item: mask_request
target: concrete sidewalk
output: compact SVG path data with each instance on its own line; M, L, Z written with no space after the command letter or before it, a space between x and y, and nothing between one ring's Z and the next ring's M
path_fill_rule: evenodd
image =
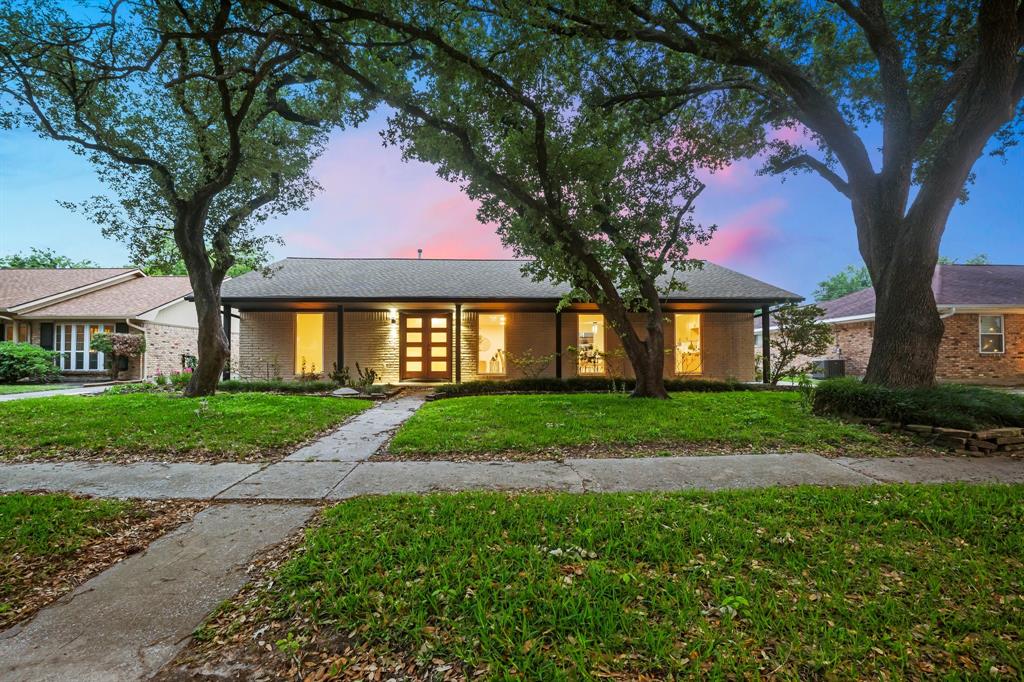
M969 458L964 457L831 459L807 453L608 459L576 459L519 463L491 462L380 462L284 461L270 465L173 463L124 465L79 463L0 464L0 492L27 490L65 491L107 497L261 500L338 500L366 494L409 493L469 490L542 490L571 492L705 490L803 485L859 485L907 482L983 482L1024 483L1024 459L1003 457Z
M192 632L217 605L237 592L248 578L246 569L254 556L303 526L315 509L292 505L217 505L202 511L189 523L156 540L147 550L114 565L42 611L29 621L0 632L0 680L102 681L147 679L185 647Z
M12 401L25 399L63 395L89 395L101 393L111 387L109 385L86 387L81 386L68 388L43 391L37 391L22 393L0 395L0 402Z

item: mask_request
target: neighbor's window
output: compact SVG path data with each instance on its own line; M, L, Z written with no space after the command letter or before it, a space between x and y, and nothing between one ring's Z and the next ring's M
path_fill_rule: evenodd
M603 374L605 370L604 354L605 350L605 323L602 315L586 314L579 314L578 319L578 373L582 375L593 374Z
M479 319L479 332L478 351L479 363L478 372L482 375L506 375L505 327L506 321L505 315L497 314L480 314Z
M297 313L295 317L295 373L299 374L303 372L317 374L323 372L323 313Z
M701 335L701 318L699 314L674 314L675 342L675 374L702 374Z
M981 353L986 353L999 354L1004 352L1004 320L1002 315L979 315L979 348Z

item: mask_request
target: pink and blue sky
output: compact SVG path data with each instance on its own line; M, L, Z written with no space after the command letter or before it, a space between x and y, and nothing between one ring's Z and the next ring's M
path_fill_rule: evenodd
M274 249L273 256L370 257L392 256L415 257L417 248L424 249L424 257L508 257L492 228L476 221L475 206L457 187L437 178L431 165L402 161L398 150L381 146L379 131L384 119L381 113L359 129L337 133L313 173L325 190L306 209L268 223L265 230L283 236L286 245ZM804 175L786 178L756 176L757 159L738 163L710 177L697 209L698 219L719 225L711 244L697 252L701 257L808 296L822 278L860 260L848 201L816 176ZM77 201L104 191L87 162L60 143L40 139L31 131L4 131L0 133L0 254L25 251L32 247L49 248L77 259L87 258L104 265L123 265L129 258L123 246L101 236L99 227L58 205L57 200ZM995 263L1024 263L1024 156L1018 148L1007 161L984 156L976 165L977 183L970 189L970 201L953 209L942 244L942 254L962 260L983 252Z

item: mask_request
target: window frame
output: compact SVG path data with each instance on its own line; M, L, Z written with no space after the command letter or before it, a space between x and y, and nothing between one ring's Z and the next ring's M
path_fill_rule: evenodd
M592 372L581 372L582 365L580 360L581 340L581 333L584 317L596 317L600 319L601 348L596 351L599 353L604 354L608 352L607 335L607 321L604 315L600 313L594 313L585 312L577 314L576 334L575 345L577 349L576 368L576 372L577 376L606 376L608 371L607 364L604 357L599 357L597 360L598 371ZM597 348L596 335L593 340L595 340L594 347Z
M303 311L293 313L293 331L292 335L293 349L293 376L299 376L301 373L301 362L299 356L299 315L319 316L320 320L320 365L318 374L322 375L326 375L326 368L323 366L326 360L326 335L325 330L326 318L325 313L314 311ZM312 373L314 365L311 362L307 368Z
M507 331L507 325L508 319L506 313L486 313L480 312L477 318L477 375L483 377L508 377L508 372ZM481 356L479 342L483 335L480 331L484 317L493 317L504 319L504 323L499 321L498 325L501 330L501 347L500 351L504 356L501 364L505 369L501 372L479 372L480 363L484 361Z
M704 318L703 313L696 311L672 311L672 349L673 375L679 377L699 377L705 375L703 361L704 337ZM678 365L677 358L679 351L677 347L678 331L678 315L696 316L698 320L698 329L699 333L698 346L699 364L700 368L698 372L680 372L675 369Z
M54 364L62 371L71 372L104 372L107 368L107 358L104 353L91 350L92 326L97 328L96 333L116 333L115 323L111 321L54 321L53 340L53 351L57 353ZM78 348L78 328L82 330L83 348ZM93 369L89 366L95 356L97 367ZM81 366L76 366L79 354L82 360ZM70 335L65 333L67 326L71 328Z
M978 352L982 355L1001 355L1005 354L1005 318L1003 314L978 314ZM982 321L985 317L994 318L999 318L999 332L983 332ZM998 336L1000 340L999 351L987 351L983 350L983 340L986 336L991 337Z

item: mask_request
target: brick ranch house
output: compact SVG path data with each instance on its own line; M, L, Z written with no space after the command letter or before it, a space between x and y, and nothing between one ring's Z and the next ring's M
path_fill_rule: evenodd
M516 378L524 375L523 357L546 358L535 366L540 376L607 375L620 342L593 305L577 304L555 311L567 287L531 280L522 273L523 261L497 260L288 258L270 267L270 277L254 271L225 283L222 291L226 322L239 321L237 372L241 378L294 378L304 370L317 375L336 367L374 368L386 383ZM753 381L754 363L749 351L749 333L756 308L799 298L795 294L708 262L703 269L679 274L687 289L666 295L665 339L672 356L666 359L665 376L686 376ZM642 316L635 316L637 328L643 333Z
M0 340L32 343L58 352L58 365L65 376L80 378L98 377L104 374L106 357L90 348L91 335L103 332L137 333L146 336L147 349L144 355L122 366L121 378L135 379L182 370L182 355L195 355L197 346L197 322L194 304L183 298L192 291L187 277L151 277L134 268L85 268L81 269L0 269Z
M1024 265L941 265L936 266L932 287L945 330L940 347L936 376L941 381L984 384L1024 385ZM827 311L822 321L833 326L836 338L836 355L846 359L847 374L862 376L866 370L874 329L874 290L869 288L818 305Z

